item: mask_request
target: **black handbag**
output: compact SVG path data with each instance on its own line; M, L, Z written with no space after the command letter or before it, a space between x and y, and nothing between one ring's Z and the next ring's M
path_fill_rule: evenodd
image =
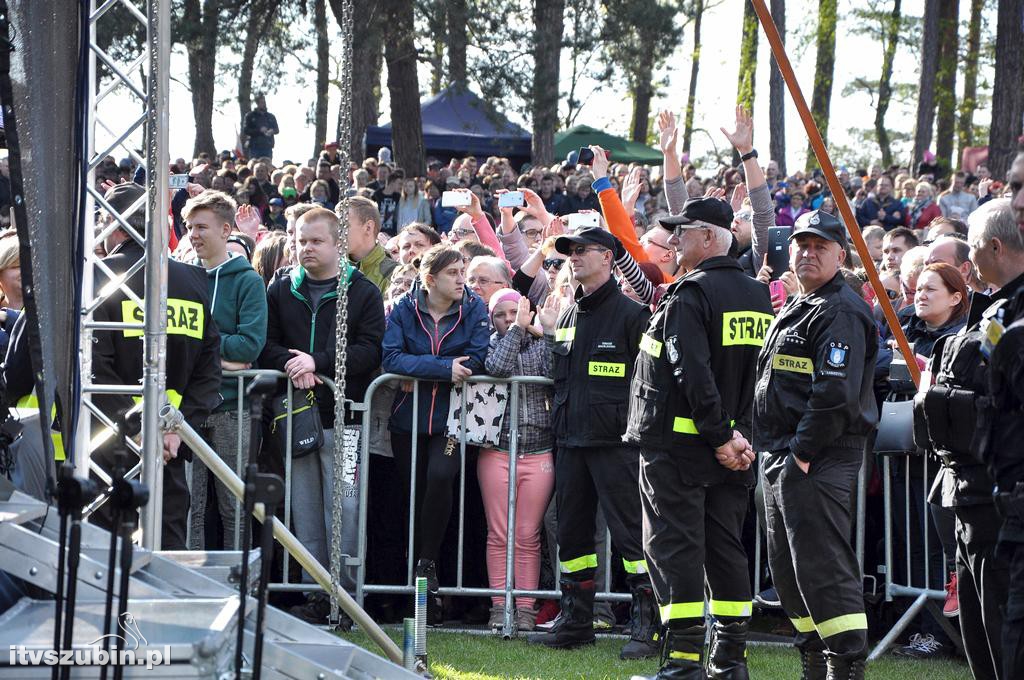
M291 411L292 415L292 460L297 459L313 453L324 446L324 432L318 407L318 402L312 390L304 393L293 392L295 404ZM270 429L278 444L283 456L287 449L287 417L289 410L289 399L287 395L274 398L271 402L272 421Z

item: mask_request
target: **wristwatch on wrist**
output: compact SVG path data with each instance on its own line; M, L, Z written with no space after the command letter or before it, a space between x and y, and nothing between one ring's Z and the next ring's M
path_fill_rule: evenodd
M752 150L745 154L741 155L740 159L744 162L748 160L753 159L758 157L758 153L756 149L752 149Z

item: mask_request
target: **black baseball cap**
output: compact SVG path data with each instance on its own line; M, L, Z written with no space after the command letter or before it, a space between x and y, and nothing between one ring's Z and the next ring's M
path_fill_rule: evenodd
M842 222L829 213L817 209L804 214L798 218L789 238L791 240L802 234L812 234L837 243L846 248L847 243L846 230Z
M125 182L116 185L106 192L104 198L113 210L122 215L145 194L145 188L133 182ZM145 222L146 208L143 204L130 216L126 220L130 226L141 232L145 231Z
M669 231L674 231L677 226L715 226L727 229L731 229L734 213L728 202L715 198L701 197L687 200L681 212L675 215L659 219L658 224Z
M572 235L560 236L555 243L555 247L558 252L566 255L570 254L571 248L575 245L597 245L605 248L615 253L618 245L616 237L606 230L600 227L587 227Z

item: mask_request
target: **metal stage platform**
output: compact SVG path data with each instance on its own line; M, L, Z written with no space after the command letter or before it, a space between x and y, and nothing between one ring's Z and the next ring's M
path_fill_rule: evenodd
M125 678L232 678L237 628L238 586L241 552L152 552L136 547L131 567L129 617L117 625L126 640L125 649L135 651L136 665L125 667ZM14 489L0 478L0 570L20 581L26 595L0 616L0 678L51 678L52 665L25 665L28 660L53 649L54 621L54 594L56 587L59 518L55 509ZM329 679L414 678L418 677L385 659L274 608L268 606L262 665L263 678ZM74 650L100 649L93 644L102 634L110 534L94 525L83 524L81 558L77 576L78 593L74 629ZM251 597L246 607L246 660L248 664L254 635L257 602ZM100 678L100 666L75 666L69 669L71 678ZM259 551L253 550L249 574L259 574Z

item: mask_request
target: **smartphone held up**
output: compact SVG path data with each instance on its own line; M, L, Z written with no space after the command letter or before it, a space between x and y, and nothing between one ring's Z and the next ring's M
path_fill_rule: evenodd
M442 207L465 207L472 205L472 193L468 191L446 191L442 193L441 202Z

